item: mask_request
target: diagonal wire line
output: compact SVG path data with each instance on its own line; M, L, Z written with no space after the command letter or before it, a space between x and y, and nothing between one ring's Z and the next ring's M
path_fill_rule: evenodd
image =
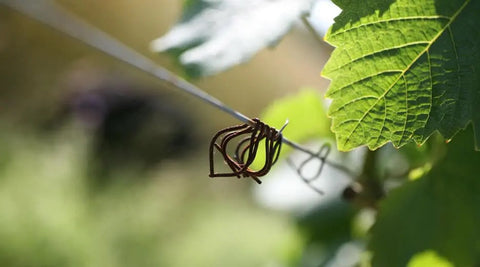
M155 77L160 80L168 83L176 88L189 94L229 114L235 118L250 125L255 124L251 119L239 112L229 107L219 100L183 79L163 68L147 57L134 50L106 33L82 20L82 19L56 4L51 0L0 0L0 3L51 27L107 54L136 68ZM282 142L311 156L316 157L316 153L284 137ZM326 163L344 172L352 177L356 176L347 168L325 160Z

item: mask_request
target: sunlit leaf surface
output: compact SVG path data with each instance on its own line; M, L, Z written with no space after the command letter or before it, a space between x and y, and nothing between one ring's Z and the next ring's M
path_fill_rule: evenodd
M398 148L413 140L421 145L437 129L447 140L451 138L472 120L477 131L480 126L480 79L477 73L480 68L480 23L477 17L480 10L480 2L467 0L428 0L416 1L398 0L382 1L378 0L358 1L339 0L335 2L344 10L326 36L327 41L337 47L322 73L332 81L326 97L334 99L328 113L333 119L332 129L336 134L339 150L349 150L365 144L371 149L375 149L390 141ZM477 134L477 146L480 145L480 134Z

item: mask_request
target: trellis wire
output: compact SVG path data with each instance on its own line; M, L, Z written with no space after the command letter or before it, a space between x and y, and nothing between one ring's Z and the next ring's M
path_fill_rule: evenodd
M194 85L178 77L145 56L125 45L121 42L102 31L87 23L78 17L59 6L50 0L0 0L0 4L3 4L53 28L103 52L167 83L182 91L194 96L199 99L245 123L254 126L255 122L241 113L229 107L216 98L203 91ZM354 175L349 169L330 161L323 157L319 157L318 154L302 146L283 137L283 143L303 152L310 155L310 159L314 157L344 172L353 178Z

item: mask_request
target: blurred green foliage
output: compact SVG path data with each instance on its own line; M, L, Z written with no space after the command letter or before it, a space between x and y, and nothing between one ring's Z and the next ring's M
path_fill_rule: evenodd
M317 90L306 88L297 93L274 101L262 112L261 118L267 125L280 129L288 120L288 124L281 133L290 140L294 142L300 143L321 138L333 138L333 134L329 131L330 121L326 115L326 108L320 94ZM258 151L257 156L252 166L259 169L265 161L265 153L263 141ZM291 152L292 148L284 145L281 150L280 157L284 156Z
M333 259L341 246L346 243L354 240L353 231L355 224L353 219L356 212L355 208L351 204L338 200L325 205L320 206L309 212L299 217L298 223L307 240L307 244L304 256L302 259L302 266L325 266Z
M472 149L472 132L470 128L458 134L451 143L442 145L447 151L442 159L423 177L407 183L390 194L382 203L377 221L373 229L370 247L374 254L373 259L374 266L405 266L411 257L426 250L434 250L457 266L474 266L480 262L480 229L477 224L480 220L480 180L478 174L480 170L480 155Z
M303 240L288 217L260 209L254 205L240 193L230 193L228 197L208 194L208 187L201 187L195 180L206 175L187 171L175 165L171 168L166 167L147 179L133 180L121 179L102 191L89 189L85 166L88 140L76 130L60 134L53 139L34 137L23 134L9 134L2 128L0 165L0 266L202 266L264 266L268 264L294 266L302 250ZM201 179L203 185L209 184L207 179Z
M288 119L289 123L282 133L291 140L295 142L304 142L314 138L327 137L334 137L330 130L330 121L326 115L326 109L320 93L315 89L306 88L302 90L297 94L288 96L274 101L262 112L261 119L266 123L278 129L280 129Z

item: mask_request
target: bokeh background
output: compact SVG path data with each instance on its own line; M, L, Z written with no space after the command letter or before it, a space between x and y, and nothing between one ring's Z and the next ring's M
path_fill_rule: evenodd
M220 129L238 123L231 117L140 72L73 39L4 6L0 6L0 266L317 266L321 265L346 266L359 260L362 244L358 238L364 236L373 216L369 210L354 215L352 207L338 197L338 190L326 191L326 196L321 196L311 190L282 162L266 177L264 186L247 179L208 179L208 145L213 134ZM250 117L260 117L263 110L276 100L293 95L306 88L322 94L329 82L319 76L332 48L325 43L319 42L300 22L275 48L263 50L249 62L213 77L191 80L199 87ZM149 52L148 44L169 30L181 14L181 1L154 0L130 1L57 0L58 4L177 74L182 76L182 71L168 55Z

